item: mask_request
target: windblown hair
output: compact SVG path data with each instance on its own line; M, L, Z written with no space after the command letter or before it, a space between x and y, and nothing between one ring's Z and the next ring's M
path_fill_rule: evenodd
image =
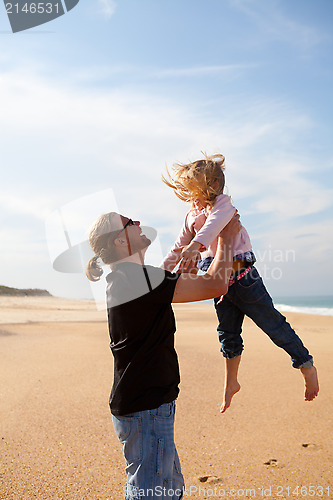
M119 227L116 226L116 219L121 217L116 212L109 212L111 213L104 214L99 217L90 230L89 235L89 242L91 247L95 254L95 256L90 259L86 268L86 275L89 280L94 282L99 280L103 273L103 268L99 265L98 260L101 259L104 264L111 264L116 258L113 246L108 246L108 243L111 236L116 233Z
M222 194L225 185L224 168L225 157L221 154L215 154L208 157L204 152L204 159L187 164L174 164L173 169L175 174L171 176L167 168L168 180L162 174L162 179L165 184L173 189L177 197L183 201L190 202L197 197L202 198L208 206L213 207L217 195Z

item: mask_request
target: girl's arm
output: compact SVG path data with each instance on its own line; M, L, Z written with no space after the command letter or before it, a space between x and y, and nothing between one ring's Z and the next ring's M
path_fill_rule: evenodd
M229 196L225 195L218 196L214 205L202 228L197 233L189 245L182 250L180 257L182 259L181 268L182 270L186 270L188 266L196 262L200 255L200 250L207 249L210 244L219 234L232 218L235 213L235 209L232 205Z
M217 251L213 260L207 272L204 276L190 276L185 273L178 278L173 298L173 302L189 302L208 299L227 293L229 280L232 271L233 241L240 229L239 215L235 214L231 221L224 230L218 239Z
M218 196L214 205L202 228L198 232L195 236L193 241L199 243L207 248L210 244L219 234L229 222L232 218L235 213L235 208L231 203L230 196L225 195Z
M184 223L176 240L173 246L168 253L161 264L160 267L171 272L172 272L180 260L181 258L181 252L184 246L188 245L192 240L195 234L191 228L189 222L189 217L190 211L185 218Z

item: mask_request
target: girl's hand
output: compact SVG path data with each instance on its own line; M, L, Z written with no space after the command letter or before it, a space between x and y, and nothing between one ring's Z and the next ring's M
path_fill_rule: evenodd
M200 256L200 252L199 250L202 246L199 242L193 241L188 245L189 246L184 247L181 253L181 261L180 268L179 268L181 272L185 270L185 271L190 267L194 267L196 263Z

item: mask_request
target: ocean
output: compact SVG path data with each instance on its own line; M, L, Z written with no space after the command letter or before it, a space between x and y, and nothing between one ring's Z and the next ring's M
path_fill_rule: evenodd
M306 314L322 315L329 316L333 316L333 295L328 295L324 296L290 296L292 297L284 296L274 296L273 299L275 307L280 311L301 313Z
M300 313L307 314L330 316L333 316L333 295L327 295L325 296L272 296L274 305L279 311ZM211 299L199 302L205 304L214 302Z

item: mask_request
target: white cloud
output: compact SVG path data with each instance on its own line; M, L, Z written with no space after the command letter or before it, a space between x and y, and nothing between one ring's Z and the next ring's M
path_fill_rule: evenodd
M331 191L320 185L313 193L311 184L302 178L311 160L295 162L275 159L273 150L267 155L260 154L260 148L277 147L281 141L286 145L302 129L310 129L313 125L308 116L292 109L287 103L264 100L240 103L238 108L232 105L232 112L227 100L216 104L225 111L205 120L185 103L178 103L165 97L158 97L128 90L99 89L97 93L87 89L79 91L75 84L55 84L38 76L17 70L3 74L0 83L0 96L2 113L1 134L5 139L2 154L3 165L19 169L18 187L22 178L24 185L33 183L35 190L32 196L20 192L15 202L15 193L6 192L0 199L7 209L16 212L20 211L41 216L49 203L51 210L58 203L63 203L60 193L72 192L73 199L87 193L75 188L86 185L91 177L92 190L96 190L98 178L114 189L125 185L127 190L140 185L143 198L140 202L141 210L147 205L146 212L151 209L150 198L154 197L169 203L169 192L159 179L166 163L196 160L202 149L211 152L223 151L227 159L227 183L231 188L231 195L238 197L255 195L258 199L252 208L259 212L274 211L286 215L286 199L296 215L315 212L328 207ZM55 186L48 176L39 175L47 170L54 181L63 178L63 186ZM164 208L159 204L155 212L165 218ZM136 199L132 196L133 203L128 203L130 209L135 207ZM44 192L38 196L39 188ZM247 184L241 181L247 177ZM132 182L126 183L127 176ZM297 196L294 186L298 187Z
M99 65L82 68L75 68L73 71L69 70L66 74L66 78L70 77L71 81L83 84L110 81L117 77L126 78L126 80L142 82L161 80L166 80L176 78L223 77L223 81L229 81L243 76L246 71L256 69L261 65L258 63L238 63L240 64L197 66L171 67L138 66L127 64L121 64L112 66L108 65Z
M266 195L263 194L261 198L255 205L255 212L260 213L273 212L283 217L295 217L309 215L318 213L332 206L332 202L333 190L328 190L321 189L317 192L313 192L313 186L308 182L302 182L299 178L297 182L298 188L296 192L295 187L281 185L276 189L271 189L271 192Z
M228 76L239 75L242 71L257 67L257 64L232 64L228 65L200 66L187 67L181 68L173 68L161 69L156 71L152 70L151 75L159 78L180 77L190 77L213 76Z
M279 252L286 257L281 264L289 264L290 272L295 273L303 273L312 277L309 281L309 283L318 276L319 267L331 254L333 250L333 233L327 229L332 223L326 218L316 222L308 222L302 218L297 225L292 218L286 219L281 223L276 225L269 230L259 236L256 242L256 247L261 249L262 260L268 262L270 257L275 253ZM332 269L327 269L328 273L332 274ZM317 284L314 281L312 285ZM291 268L296 267L296 270Z
M305 218L297 219L290 217L286 217L279 222L265 227L264 231L258 232L252 242L257 259L257 266L270 293L277 296L304 295L322 295L331 294L331 281L333 277L332 269L326 264L333 251L333 234L329 229L333 223L329 217L324 217L315 222L309 222ZM321 279L323 265L325 269L325 280Z
M262 35L269 40L283 42L301 49L306 50L316 46L321 43L331 39L330 34L320 31L312 26L307 25L289 17L283 12L279 2L275 0L267 2L259 0L229 0L231 5L245 14L252 19L260 31L261 39L261 43L263 42Z
M92 181L103 174L115 184L122 183L125 171L130 171L136 182L141 179L144 186L149 181L164 189L160 181L160 175L166 163L196 159L202 149L211 152L221 151L227 155L227 177L237 189L241 189L243 184L240 177L249 173L255 189L262 192L270 183L284 185L283 178L298 182L311 163L311 157L304 162L277 161L275 155L282 142L286 148L301 131L311 129L314 125L306 114L292 108L289 104L272 100L240 100L239 105L229 104L227 97L216 103L216 113L205 117L199 114L192 103L180 102L168 96L159 97L140 91L114 89L83 90L71 83L56 83L38 76L17 70L3 74L0 80L1 119L0 130L3 140L2 165L15 163L20 172L17 181L32 182L37 186L50 187L49 179L36 174L41 171L49 170L53 181L60 175L66 174L64 190L72 183L76 185L87 178L87 170L90 165ZM269 154L260 151L270 150Z
M261 163L257 178L258 182L254 184L253 190L247 195L254 196L253 200L251 204L251 208L247 213L273 213L276 219L294 218L318 213L332 207L333 203L333 189L328 186L321 185L317 179L313 179L311 175L311 163L309 158L304 158L300 157L298 161L292 161L288 158L274 159L267 158L267 165L269 161L267 171L264 166L265 162L261 160Z
M100 7L100 11L108 20L114 13L117 5L116 2L113 0L98 0L98 3Z
M276 223L285 218L290 219L291 231L295 225L295 216L318 213L331 205L332 193L328 187L311 181L306 177L315 160L308 155L304 158L300 155L297 161L288 157L287 149L301 131L311 130L314 125L308 115L284 102L242 99L236 104L230 104L227 96L217 101L215 114L202 115L193 102L179 102L172 96L158 96L125 88L98 88L98 90L83 88L72 81L62 82L40 77L38 73L17 69L0 74L0 90L2 154L3 177L1 185L0 203L4 216L3 239L13 246L13 260L20 247L19 239L27 236L20 229L27 226L27 218L31 217L31 228L39 224L39 231L45 230L40 221L51 211L77 198L108 188L113 189L119 210L129 216L141 218L143 223L157 228L166 249L177 234L187 209L160 180L166 162L170 166L177 161L191 161L197 159L201 151L225 153L227 160L227 181L232 196L243 202L245 208L258 214L271 213L269 232L262 215L263 235L275 234ZM18 233L18 241L13 240L12 228L6 225L6 217L14 218ZM282 143L285 149L284 158L277 155ZM310 236L311 248L315 248L317 236ZM315 229L304 226L307 235ZM38 237L45 238L44 231ZM7 229L10 238L6 239Z
M0 193L0 205L3 211L14 215L22 215L31 216L39 220L43 220L49 214L50 195L36 195L36 193L27 193L19 187L11 192ZM19 195L18 191L22 191Z

